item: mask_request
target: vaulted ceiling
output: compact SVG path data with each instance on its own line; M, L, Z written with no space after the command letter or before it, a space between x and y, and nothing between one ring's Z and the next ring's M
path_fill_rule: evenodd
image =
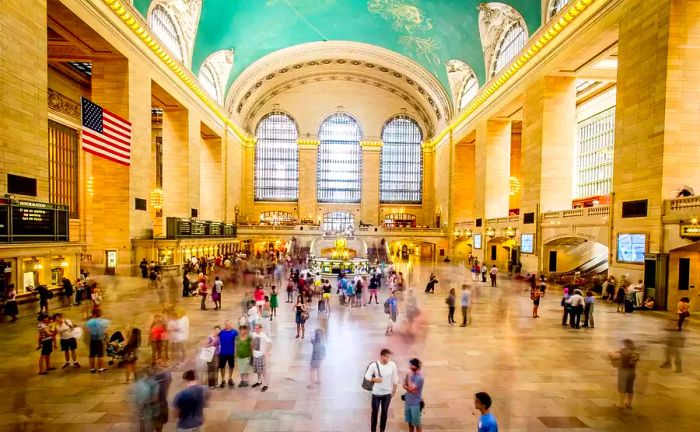
M195 74L208 56L220 50L234 50L233 68L228 81L227 88L250 66L258 60L282 49L311 42L332 41L344 41L359 42L385 48L412 59L433 75L442 85L446 93L450 93L446 65L449 60L458 60L467 64L475 71L480 83L486 82L484 55L479 30L479 6L482 2L475 0L133 0L134 6L146 17L153 3L170 3L184 11L194 3L201 4L195 31L191 65ZM537 0L504 0L500 2L513 7L524 19L530 33L536 32L541 20L541 2Z

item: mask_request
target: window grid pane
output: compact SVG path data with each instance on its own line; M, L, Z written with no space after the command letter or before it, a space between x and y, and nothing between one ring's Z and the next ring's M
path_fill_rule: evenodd
M555 16L558 12L562 10L563 8L570 0L553 0L551 4L549 17L551 18L551 17Z
M479 90L478 81L476 77L472 74L466 81L460 98L459 105L459 110L463 110L471 100L475 97Z
M612 187L615 121L615 108L614 106L578 123L578 133L576 163L576 194L577 198L610 194Z
M352 232L354 229L354 214L343 212L330 212L324 214L322 228L324 232L331 232L335 233L344 232Z
M492 75L494 75L511 62L515 57L524 47L527 41L527 33L520 23L515 23L505 34L500 43L496 56L495 66Z
M78 138L77 131L53 121L49 120L48 135L49 167L49 201L53 204L67 205L71 218L79 218L78 209Z
M255 201L298 201L298 194L299 173L298 166L298 146L297 142L298 134L297 126L291 117L283 113L271 113L262 119L258 125L256 134L257 142L255 149Z
M151 15L150 26L155 34L170 52L178 61L182 61L182 51L174 22L166 10L161 6L156 6Z
M317 185L317 198L319 202L330 203L359 203L361 198L361 164L362 158L360 140L362 135L359 125L356 120L346 114L338 113L329 117L322 123L319 134Z
M385 203L422 203L422 133L417 123L409 117L401 116L389 121L385 126L382 134L383 144L381 152L380 187L380 202Z

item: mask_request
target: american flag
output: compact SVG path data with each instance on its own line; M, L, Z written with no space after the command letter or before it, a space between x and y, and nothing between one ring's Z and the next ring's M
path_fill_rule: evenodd
M126 166L130 166L131 123L114 114L85 98L81 98L82 112L82 149L92 154Z

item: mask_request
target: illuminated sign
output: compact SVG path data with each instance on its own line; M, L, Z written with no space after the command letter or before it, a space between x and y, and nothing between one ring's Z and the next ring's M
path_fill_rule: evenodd
M532 234L522 234L521 237L521 252L524 254L530 254L534 253L534 235Z
M504 229L504 235L511 238L516 236L516 229L512 227L508 227Z
M494 237L495 235L495 229L493 228L486 228L485 233L486 235L490 237Z
M695 239L700 238L700 225L694 224L687 224L685 225L680 225L680 236L686 238L691 238Z

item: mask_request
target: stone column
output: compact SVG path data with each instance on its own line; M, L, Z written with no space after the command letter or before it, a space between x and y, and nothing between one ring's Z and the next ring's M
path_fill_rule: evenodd
M360 221L365 224L379 225L380 213L379 209L380 197L380 167L381 143L370 142L362 143L362 170L361 177L362 183L360 213L360 220L355 222L358 226Z
M204 206L210 204L200 201L200 186L201 180L200 175L201 171L200 158L200 148L202 143L201 126L201 120L198 112L188 111L188 156L189 168L188 172L189 194L189 209L198 209L198 218L202 219L201 213Z
M0 81L0 116L2 151L2 166L0 170L0 191L4 194L7 190L7 173L29 177L37 179L37 199L48 202L48 127L47 90L48 86L47 67L47 9L46 0L32 1L31 5L19 0L9 0L2 3L0 17L0 27L4 29L0 44L2 55L2 77Z
M317 214L317 167L318 141L308 141L310 142L299 143L299 165L300 169L299 184L299 192L298 209L300 218L316 218Z
M475 150L474 143L461 142L455 145L453 153L453 165L451 183L451 195L450 200L452 201L451 210L452 214L450 218L451 222L450 229L452 228L452 224L472 218L474 209L475 163Z
M200 160L201 164L200 177L200 218L216 221L223 221L224 216L222 211L224 202L223 192L222 151L221 138L208 135L202 138L200 149Z
M163 140L163 217L177 217L190 218L189 177L190 163L188 111L181 108L176 109L166 109L163 113L163 124L162 128Z
M434 225L435 219L435 204L434 175L434 152L432 148L424 144L423 149L423 176L422 211L418 218L417 224L422 225L427 225L431 227Z
M523 109L521 191L520 213L536 211L539 203L541 212L569 209L572 201L574 156L576 139L576 102L575 77L545 77L529 85L526 91Z
M618 233L648 233L647 252L665 252L662 218L663 200L675 197L675 192L684 185L700 186L700 148L697 143L697 131L700 124L700 106L696 103L700 96L700 48L696 42L700 37L700 28L697 24L700 14L700 1L662 0L652 2L633 0L625 4L628 11L619 21L618 74L613 189L614 197L611 251L616 250L615 240ZM622 218L621 211L624 201L648 199L647 218ZM619 263L611 252L611 273L616 275L629 273L632 280L643 276L643 265ZM669 305L678 300L669 293Z
M477 126L475 148L474 217L490 218L507 216L509 208L509 187L510 165L511 135L511 120L487 120Z
M242 173L243 185L241 193L243 219L257 221L259 216L254 212L255 194L255 147L256 143L245 143L242 150Z

